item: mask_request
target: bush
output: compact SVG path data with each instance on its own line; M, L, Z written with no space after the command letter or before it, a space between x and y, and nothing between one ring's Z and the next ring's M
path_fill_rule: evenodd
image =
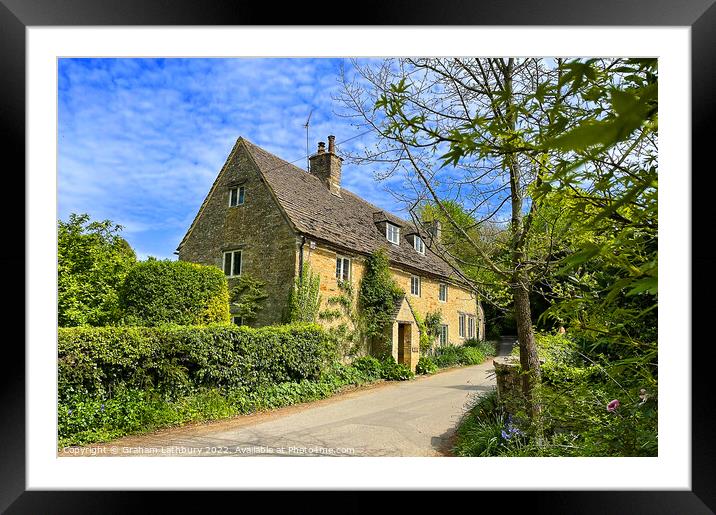
M310 323L254 329L230 325L194 326L75 328L60 328L58 335L58 383L60 400L76 394L99 396L110 396L120 388L151 388L168 397L176 397L200 387L219 388L247 387L252 388L265 384L317 379L326 366L335 359L334 344L319 326Z
M155 326L167 323L182 325L201 325L226 322L230 320L228 286L223 271L213 266L207 266L181 261L175 261L150 259L136 264L129 272L119 290L119 302L125 325Z
M382 378L383 372L383 367L380 361L374 357L370 356L365 356L357 359L352 362L351 366L362 373L364 376L373 380Z
M388 380L399 380L399 381L412 379L415 375L407 365L397 363L393 357L389 355L384 358L381 362L381 378Z
M429 356L421 356L416 367L416 374L433 374L438 370L438 366L434 362Z
M444 345L437 348L435 353L434 360L435 364L440 368L444 368L448 367L480 364L485 360L485 356L479 348L471 347L448 345Z
M90 221L89 215L72 213L67 222L59 221L57 234L58 264L58 323L60 327L116 325L120 319L118 289L136 261L136 256L128 242L119 236L122 227L107 220L101 221Z
M495 356L498 354L499 346L499 342L491 341L487 341L475 339L468 339L463 343L463 347L467 347L476 348L480 350L485 356Z

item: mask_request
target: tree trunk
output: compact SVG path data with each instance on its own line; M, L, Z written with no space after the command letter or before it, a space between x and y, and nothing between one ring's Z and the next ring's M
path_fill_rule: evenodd
M533 399L533 388L540 380L540 369L532 325L529 294L530 282L528 276L523 272L525 256L525 230L522 213L524 196L520 164L515 154L507 154L503 160L510 177L511 205L512 265L514 272L512 278L513 306L520 349L520 362L522 370L522 389L527 405L528 412L534 423L539 427L540 404ZM505 99L505 120L508 128L513 131L517 128L512 86L514 59L510 58L505 64L503 60Z
M536 422L541 412L540 402L535 402L532 395L534 386L540 381L541 376L540 365L532 326L529 293L524 283L520 280L516 280L513 287L514 313L517 329L517 334L520 350L520 364L523 372L522 379L522 390L528 406L528 410L532 418Z

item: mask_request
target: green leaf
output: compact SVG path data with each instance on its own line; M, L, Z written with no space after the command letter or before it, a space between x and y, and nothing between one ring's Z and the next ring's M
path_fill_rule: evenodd
M658 290L658 277L644 277L634 282L631 290L627 294L627 296L630 296L645 292L656 295Z

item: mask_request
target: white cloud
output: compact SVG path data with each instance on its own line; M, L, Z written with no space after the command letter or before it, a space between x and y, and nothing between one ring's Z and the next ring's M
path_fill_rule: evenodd
M58 214L63 220L72 212L88 212L94 217L108 218L126 226L124 236L144 255L171 257L237 138L242 136L289 161L304 158L306 150L304 122L311 111L310 152L314 150L316 142L333 133L339 142L357 134L347 119L336 117L332 98L338 91L339 59L61 59L59 65L59 97ZM393 198L363 169L345 166L344 186L385 209L399 210ZM349 142L352 148L359 148L369 136Z

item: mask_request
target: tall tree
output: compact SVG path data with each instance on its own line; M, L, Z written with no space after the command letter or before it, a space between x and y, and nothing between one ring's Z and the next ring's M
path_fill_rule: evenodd
M547 158L535 143L551 125L549 103L558 101L556 92L548 98L544 85L558 82L558 73L541 59L504 59L414 59L386 60L378 65L354 63L360 79L352 81L345 79L341 99L351 114L374 129L379 137L377 147L355 158L390 164L385 175L403 172L403 199L412 215L424 202L430 202L475 254L472 263L461 263L454 250L429 242L432 252L447 253L458 274L464 274L465 265L486 271L486 284L472 283L476 291L488 300L491 291L509 289L517 327L525 397L530 400L533 387L541 375L533 333L530 297L535 273L543 268L548 253L540 242L542 234L535 236L535 219L541 216L540 203L531 197L531 191L541 183ZM492 240L498 247L492 249L456 216L447 201L456 202L473 219L479 235L486 226L503 228L508 238ZM539 414L539 403L531 403L532 416ZM537 90L546 92L540 99L535 94Z
M613 192L625 189L615 179L625 174L616 169L626 163L608 152L619 147L626 156L634 140L641 139L634 133L644 126L645 110L653 110L648 97L653 93L647 71L631 60L599 59L582 60L491 58L392 59L364 64L354 62L354 75L343 74L344 87L339 98L344 107L344 114L373 129L378 143L361 154L350 155L354 160L383 165L378 178L392 178L393 192L420 225L422 206L427 203L450 225L458 245L428 244L432 251L444 255L486 301L499 298L498 292L508 290L517 327L521 365L525 372L522 388L528 401L541 372L534 342L530 301L535 292L535 285L554 275L566 254L579 252L568 238L574 219L581 215L576 192L599 189ZM646 78L641 97L628 89L631 81ZM539 403L531 403L532 415L539 414Z

